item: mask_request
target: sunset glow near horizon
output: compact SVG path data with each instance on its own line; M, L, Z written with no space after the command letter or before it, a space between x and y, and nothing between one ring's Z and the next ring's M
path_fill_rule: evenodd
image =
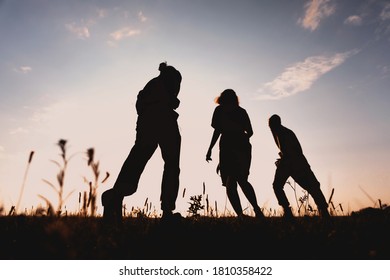
M99 195L113 185L117 175L135 140L136 111L135 106L137 94L149 80L158 75L158 64L164 61L178 69L183 78L180 94L179 123L182 136L180 187L176 210L186 216L191 196L203 194L203 184L211 207L217 206L219 214L234 213L215 170L218 162L218 144L213 150L213 161L206 163L205 156L212 136L211 119L215 105L214 98L227 88L234 89L251 119L254 132L251 142L253 148L250 181L254 187L259 203L267 215L280 210L272 186L278 152L267 123L272 114L280 114L283 124L295 132L326 197L334 190L333 200L338 214L347 214L365 207L379 207L379 200L384 204L390 204L390 94L390 1L287 0L281 1L179 1L175 0L159 1L44 1L0 1L0 174L0 204L6 213L18 201L30 152L35 151L29 166L19 211L34 209L46 203L39 195L46 197L56 206L57 197L54 191L43 179L55 184L58 167L51 160L60 161L60 150L56 143L61 139L67 140L68 154L73 156L66 171L64 196L72 192L65 204L68 212L77 212L79 208L79 192L89 191L87 181L93 179L93 173L87 163L86 149L95 148L95 159L100 161L101 181L107 171L111 176L98 186L98 212L103 213ZM160 213L159 199L163 162L158 149L143 172L137 193L124 199L125 206L143 208L146 200ZM286 184L286 191L292 207L297 207L293 189ZM250 212L249 204L240 191L242 204ZM298 198L304 193L298 185L296 191Z

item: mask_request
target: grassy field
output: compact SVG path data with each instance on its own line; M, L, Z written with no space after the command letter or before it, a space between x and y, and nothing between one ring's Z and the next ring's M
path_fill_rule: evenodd
M103 226L102 219L96 214L97 188L110 176L107 171L104 179L100 178L99 161L94 158L94 148L86 150L87 159L86 164L92 169L93 178L83 178L88 185L88 189L79 192L79 212L69 216L64 209L65 202L71 193L64 191L64 180L68 164L72 156L68 155L67 140L60 139L57 144L61 150L60 159L51 161L59 167L55 181L42 180L58 194L58 202L49 200L45 195L37 195L46 202L47 207L31 210L31 214L20 215L19 209L29 169L35 152L30 152L17 204L10 209L7 216L4 208L0 206L0 260L44 260L48 259L67 260L113 260L128 259L149 260L162 259L213 260L263 259L280 260L293 259L298 260L315 259L319 260L358 259L390 259L390 208L379 201L379 208L368 208L364 211L345 215L341 204L333 203L334 188L328 200L332 216L331 223L325 223L316 216L303 216L307 213L315 213L309 203L309 195L297 196L295 184L287 183L295 191L297 216L294 222L288 222L270 210L264 223L252 218L238 219L234 217L214 217L218 213L216 203L214 208L209 204L205 183L203 183L203 194L189 197L189 216L176 223L165 223L152 212L152 204L146 199L143 208L132 209L129 216L124 219L123 228L114 230ZM186 188L181 196L185 199ZM123 209L128 214L129 210Z
M344 216L332 217L332 223L325 223L317 217L299 217L291 224L278 217L268 217L264 223L250 217L243 219L232 217L218 218L208 217L186 218L176 223L164 223L158 218L125 218L122 230L112 230L104 227L100 217L83 217L75 216L59 217L19 216L0 216L0 259L7 260L36 260L56 259L63 260L104 260L137 259L141 260L164 259L210 260L215 259L223 260L260 259L277 260L294 259L298 260L315 259L321 260L364 259L390 259L390 218L389 211L380 210Z

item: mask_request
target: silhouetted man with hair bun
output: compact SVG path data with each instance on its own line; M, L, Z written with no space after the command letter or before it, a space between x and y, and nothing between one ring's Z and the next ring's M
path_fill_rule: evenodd
M284 217L289 219L293 217L289 202L284 191L284 186L287 180L290 176L304 189L312 196L318 208L320 215L325 218L329 218L328 205L320 188L320 184L312 171L310 166L306 158L303 153L301 146L294 132L282 125L280 116L274 114L269 119L269 126L276 144L280 150L279 154L280 158L276 162L276 170L273 183L273 188L279 204L284 208Z
M182 216L177 213L173 213L179 189L179 176L180 170L179 165L181 141L181 137L178 126L177 119L179 115L176 111L180 103L178 96L182 79L181 73L173 67L164 62L159 65L160 74L148 82L142 90L137 94L136 108L138 116L136 130L136 138L135 143L130 152L121 169L113 188L106 191L102 194L102 203L104 207L103 218L105 222L109 223L120 224L122 219L122 206L123 198L136 192L140 177L147 163L159 145L163 159L164 161L164 168L161 189L161 208L163 212L163 219L168 220Z

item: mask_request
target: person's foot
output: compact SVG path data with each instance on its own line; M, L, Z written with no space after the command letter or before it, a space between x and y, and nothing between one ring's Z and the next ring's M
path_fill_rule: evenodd
M260 220L264 220L265 218L265 217L260 207L254 209L255 215L256 218Z
M333 219L332 221L331 216L327 209L327 208L323 209L319 209L319 213L321 221L326 227L332 227L333 225Z
M117 193L114 189L110 189L102 193L101 200L103 207L103 220L105 224L113 225L116 226L120 226L122 222L122 205L123 197L117 194Z
M163 222L178 222L182 220L183 218L181 214L179 213L174 213L171 211L163 211L163 214L161 218Z
M240 220L249 220L251 217L243 213L239 213L238 215L237 213L237 219Z
M294 216L292 212L290 207L285 207L284 210L283 218L286 220L290 221L294 219Z
M326 220L330 219L331 216L330 215L327 209L325 208L323 209L319 209L319 213L321 218L325 220L326 218Z

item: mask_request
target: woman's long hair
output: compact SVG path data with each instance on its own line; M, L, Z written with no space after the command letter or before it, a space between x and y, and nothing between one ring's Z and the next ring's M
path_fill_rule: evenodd
M215 102L220 105L234 105L238 106L239 104L239 100L234 90L230 89L226 89L219 96L215 98Z

